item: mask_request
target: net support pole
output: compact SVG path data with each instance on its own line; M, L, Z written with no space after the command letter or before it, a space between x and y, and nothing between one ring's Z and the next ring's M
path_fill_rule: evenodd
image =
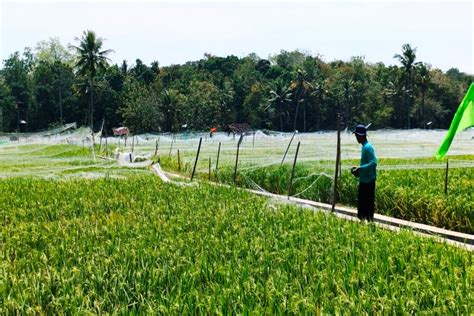
M293 134L288 145L283 157L280 165L282 165L283 164L289 149L296 133L297 133L296 129L293 133Z
M339 168L340 150L340 126L341 116L339 112L337 115L337 122L336 126L337 130L337 143L336 158L335 173L333 183L332 204L332 206L331 211L334 212L335 211L335 207L337 195L337 184Z
M159 141L160 137L158 135L158 137L155 144L155 151L154 155L156 158L158 150L159 146Z
M92 150L93 158L94 162L96 160L95 145L95 137L92 133Z
M294 160L291 174L289 183L288 184L288 201L291 195L291 192L294 175L297 159L299 151L300 145L300 140L297 145L297 147Z
M445 183L444 192L446 196L448 193L448 182L449 166L449 159L447 159L446 162L445 179Z
M177 151L178 165L178 171L181 171L180 155L180 153L179 148Z
M218 167L219 163L220 152L221 148L221 142L219 142L218 149L216 164L215 172L217 176Z
M208 177L209 182L211 179L211 159L209 156L209 162Z
M242 142L243 138L244 135L242 133L241 135L238 142L237 147L236 157L234 170L234 174L233 181L235 185L237 174L238 160L239 156L239 152L240 146Z
M201 147L202 140L202 136L199 141L199 143L196 156L194 165L191 177L191 181L193 180L196 168L199 155Z
M172 139L169 152L169 157L171 157L171 154L173 146L174 141L174 137L173 135Z

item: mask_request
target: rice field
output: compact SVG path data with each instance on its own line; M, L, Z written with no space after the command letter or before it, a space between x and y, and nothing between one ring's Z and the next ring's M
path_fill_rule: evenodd
M124 139L107 139L109 159L102 159L106 154L104 139L92 149L87 133L81 132L58 136L22 137L18 141L0 140L0 213L2 220L0 243L2 258L0 262L0 314L264 314L406 314L411 313L448 314L472 314L474 310L474 268L472 252L418 236L409 231L389 232L372 225L344 221L332 215L279 204L234 188L217 187L196 182L193 186L179 186L162 182L145 167L133 168L119 157L128 157L133 148L133 155L156 156L164 167L190 176L199 138L189 136L141 135L125 145ZM452 149L459 155L450 157L449 195L443 195L444 163L429 158L437 140L438 131L419 131L416 137L403 132L391 131L391 136L373 134L373 141L380 159L377 208L388 214L472 233L473 183L473 150L470 146L472 130L462 135ZM284 164L279 166L291 135L256 135L255 140L247 136L242 143L237 185L285 193L296 142L291 146ZM323 201L329 199L333 173L333 133L295 135L302 144L292 195ZM218 134L216 138L204 140L197 170L197 177L207 179L209 157L213 181L232 182L237 139ZM343 171L339 197L341 203L353 205L356 185L346 170L357 161L360 149L347 134L343 144ZM219 171L215 172L215 158L219 138L222 144ZM177 149L181 151L178 165Z
M376 213L444 228L472 234L474 230L474 168L451 168L448 177L448 193L445 195L445 170L439 168L417 169L392 169L388 168L378 171L376 199ZM333 172L310 165L296 166L291 195L298 197L325 203L331 203L333 191ZM287 195L291 171L291 165L275 166L247 169L238 173L235 184L247 188L266 191L278 194ZM338 184L337 199L338 204L357 207L357 196L358 182L350 173L349 169L351 164L346 162L343 168L343 172ZM220 170L217 175L213 172L211 176L215 181L234 184L234 169L227 167ZM164 159L165 166L176 170L176 164ZM201 177L207 179L209 174L203 173ZM407 163L402 160L398 160L402 165ZM384 164L384 159L379 162Z
M291 313L300 314L369 313L402 314L409 313L470 314L473 310L474 258L471 252L419 237L408 231L394 233L371 226L341 220L330 214L306 211L290 206L281 206L242 191L205 185L182 187L162 183L153 175L138 175L123 179L79 179L57 180L19 177L0 180L2 214L0 314L62 314L113 313L168 314Z

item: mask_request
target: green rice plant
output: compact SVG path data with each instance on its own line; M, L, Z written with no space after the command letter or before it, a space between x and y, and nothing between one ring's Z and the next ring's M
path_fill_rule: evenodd
M474 233L474 174L474 168L451 168L449 172L449 180L448 195L444 194L444 187L445 169L383 169L378 171L376 198L376 212L386 215L468 233ZM296 166L293 187L291 194L303 198L330 204L333 190L332 183L333 171L317 168L306 163ZM288 194L288 185L292 166L285 164L264 167L238 166L242 171L238 173L235 184L246 188L257 189L262 188L270 192L284 195ZM338 203L356 207L358 182L344 166L338 187L337 196ZM227 165L220 169L217 176L213 176L217 181L230 184L234 183L234 168ZM404 163L404 160L393 160L389 163L393 165ZM208 179L205 174L200 174L198 178ZM349 161L346 166L355 165ZM174 167L168 163L165 167ZM421 159L426 162L430 159Z
M78 179L63 181L34 178L14 178L0 180L0 209L2 220L0 243L2 258L0 262L0 314L324 314L470 314L474 309L474 258L471 252L417 236L408 231L395 233L367 225L341 220L330 214L304 210L290 206L282 206L240 190L201 184L191 187L181 187L162 183L154 175L140 175L122 179Z

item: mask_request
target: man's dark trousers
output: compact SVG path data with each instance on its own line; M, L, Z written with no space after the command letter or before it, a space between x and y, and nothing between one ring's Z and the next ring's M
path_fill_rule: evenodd
M358 200L358 218L362 220L365 219L368 221L373 221L375 204L375 181L368 183L359 183Z

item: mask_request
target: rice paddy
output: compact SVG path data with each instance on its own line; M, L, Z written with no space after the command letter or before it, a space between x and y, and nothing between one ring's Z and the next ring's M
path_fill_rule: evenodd
M468 314L473 310L474 276L473 253L416 236L407 231L396 234L368 225L343 221L330 214L308 212L289 206L273 205L265 199L237 190L203 185L185 188L163 183L151 175L140 175L122 179L88 179L56 180L13 178L0 181L2 210L1 261L2 280L0 290L1 314L152 313L188 314L193 313L223 314L236 313L411 313Z
M97 158L105 155L104 144L96 145L94 159L90 144L76 141L6 142L0 144L0 209L2 221L0 240L2 259L0 263L0 314L99 314L103 313L138 314L397 314L419 313L440 314L471 314L474 309L474 268L472 252L418 236L405 230L395 234L372 225L342 220L333 215L275 203L234 188L218 187L197 182L192 186L180 186L162 182L146 168L131 168L114 160ZM375 145L379 159L377 210L390 215L472 233L473 183L472 149L457 145L453 148L459 155L450 157L448 196L444 192L444 163L429 158L434 142L424 155L415 151L412 157L385 154L382 141ZM291 136L286 135L261 149L262 140L247 138L242 145L237 184L246 187L257 185L269 191L286 194L290 165L294 157L294 143L290 148L286 162L280 167L281 158ZM292 195L323 201L329 200L333 174L332 151L314 158L315 147L302 146L302 159L297 166ZM190 176L197 146L196 139L165 142L162 134L157 146L158 137L144 136L133 143L135 155L157 154L163 167ZM348 137L343 162L339 202L353 206L356 186L347 169L357 162L359 148ZM222 145L219 171L215 173L215 159L212 159L211 180L232 183L236 141L229 137ZM209 156L218 154L215 140L204 141L197 172L198 178L207 179ZM119 152L132 152L131 144L109 138L107 151L112 158ZM319 135L302 135L300 141L316 140ZM461 144L470 144L470 134L461 138ZM324 146L331 147L331 134ZM178 148L182 157L178 165Z

